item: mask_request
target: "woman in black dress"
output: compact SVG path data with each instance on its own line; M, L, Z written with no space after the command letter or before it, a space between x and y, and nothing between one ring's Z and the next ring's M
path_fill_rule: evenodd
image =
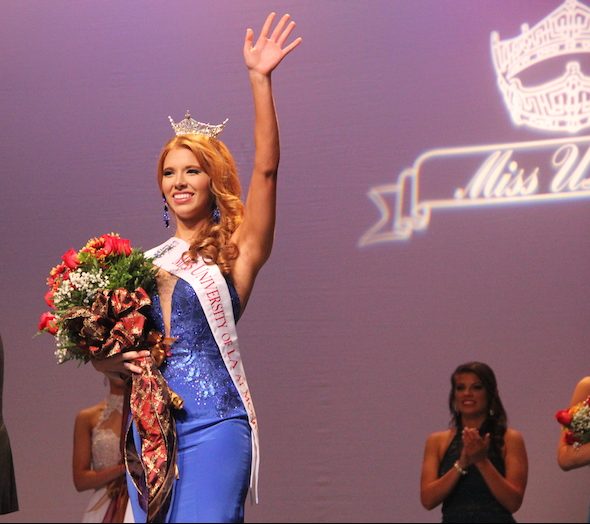
M442 503L442 522L515 522L512 514L520 508L526 487L528 472L528 463L524 440L519 432L507 427L507 416L499 396L495 375L490 367L480 362L470 362L460 366L452 373L449 406L452 416L450 429L431 434L426 441L421 479L421 502L426 509L433 509Z

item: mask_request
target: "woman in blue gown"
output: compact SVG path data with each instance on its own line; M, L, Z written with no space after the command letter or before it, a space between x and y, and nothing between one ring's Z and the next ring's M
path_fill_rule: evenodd
M270 255L274 236L277 174L279 161L279 135L271 84L271 73L288 53L300 44L301 37L287 43L295 25L286 14L275 23L275 13L270 13L255 41L253 29L246 30L243 52L254 101L254 163L246 200L242 204L236 166L228 149L217 137L225 123L213 126L196 121L187 114L177 125L170 119L176 135L163 148L158 167L158 181L164 199L165 221L168 227L169 213L175 218L175 236L148 253L159 267L150 316L156 328L173 341L170 353L159 369L168 387L183 399L183 408L173 412L176 434L175 475L170 494L155 517L148 512L135 478L128 474L129 493L136 521L197 522L243 522L245 498L250 487L255 498L258 461L257 423L233 327L248 302L257 274ZM145 360L151 358L148 351L129 351L92 364L101 372L137 376L143 373ZM142 434L135 418L130 430L138 455L142 457ZM185 253L175 264L167 265L163 260L172 253ZM187 264L178 270L181 258ZM142 462L147 478L150 474Z

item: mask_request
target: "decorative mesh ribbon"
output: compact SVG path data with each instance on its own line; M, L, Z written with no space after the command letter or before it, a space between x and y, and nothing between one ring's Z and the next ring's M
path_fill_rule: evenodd
M180 397L171 391L157 366L156 358L147 358L138 362L143 370L142 374L133 374L130 398L130 410L141 440L141 458L137 452L130 423L125 434L125 459L128 471L139 493L140 506L147 514L147 523L163 521L169 506L174 480L176 476L176 461L177 441L175 421L170 408L180 409L183 405Z
M158 331L147 329L147 318L139 311L152 303L149 296L141 287L132 292L122 288L99 292L90 308L77 307L70 310L63 318L79 333L80 346L88 349L89 358L100 360L130 350L150 349L151 357L135 361L142 369L142 374L133 374L129 396L129 409L131 414L122 438L122 444L126 467L139 493L140 506L147 514L147 523L164 521L169 504L177 468L176 463L177 439L175 421L170 409L182 409L183 400L171 390L158 368L170 353L170 346L174 339L166 338ZM141 454L136 451L130 421L134 421L141 438Z
M141 309L151 304L151 299L144 289L140 287L133 292L123 288L98 292L90 308L80 307L73 307L62 317L69 330L78 333L78 345L88 350L88 357L100 359L109 357L128 350L141 348L149 343L149 333L145 333L147 320Z
M125 515L128 498L128 494L125 476L121 476L107 484L104 492L100 498L88 511L95 511L105 504L107 504L102 521L104 523L123 523Z
M128 494L125 476L121 476L107 485L107 495L110 500L102 521L104 523L123 523L125 515L128 499Z

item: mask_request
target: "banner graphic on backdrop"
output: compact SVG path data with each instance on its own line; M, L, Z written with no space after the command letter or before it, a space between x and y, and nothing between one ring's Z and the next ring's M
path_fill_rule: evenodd
M574 136L590 127L590 77L585 76L578 61L567 62L562 77L534 86L524 85L518 74L549 59L590 53L590 8L578 0L566 1L531 29L524 23L520 36L503 42L496 31L491 34L491 52L499 88L514 125L540 131L565 134L569 137L514 143L432 149L422 154L411 167L402 171L395 183L371 187L367 195L381 214L378 221L361 236L358 246L409 239L415 231L426 231L435 210L547 202L590 198L590 136Z

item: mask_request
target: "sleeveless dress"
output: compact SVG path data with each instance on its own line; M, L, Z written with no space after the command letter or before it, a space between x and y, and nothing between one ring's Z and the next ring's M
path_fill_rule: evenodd
M117 395L109 393L106 399L106 405L100 416L96 425L92 430L91 440L92 446L92 469L99 470L117 465L121 461L120 442L120 435L111 429L110 418L116 412L122 415L123 401L123 395ZM103 522L110 500L106 486L95 490L90 499L81 521L85 523L92 523ZM131 513L129 504L124 522L133 522Z
M2 414L4 365L4 355L2 341L0 338L0 462L1 466L0 471L0 514L5 514L15 512L19 510L17 491L11 447L8 431L4 423Z
M160 369L170 388L183 398L184 406L180 411L174 411L178 443L177 465L178 477L175 483L166 522L243 522L245 500L249 486L252 450L250 428L246 411L224 363L198 298L189 283L167 273L166 283L158 278L158 292L152 296L151 319L156 329L166 334L162 302L171 304L170 336L176 339L171 348L171 354L162 365ZM129 492L136 522L146 522L146 515L139 505L138 495L128 475ZM240 306L238 296L231 280L227 279L235 319L239 316ZM136 448L141 450L138 434L134 426L134 437Z
M443 501L442 510L442 522L451 523L516 523L511 513L502 506L493 495L487 486L479 470L474 466L470 466L466 475L462 476L449 496ZM454 462L459 459L461 447L461 433L458 431L452 440L442 459L438 473L440 477L453 467ZM489 459L502 476L505 476L505 466L503 458L496 453L490 452Z

